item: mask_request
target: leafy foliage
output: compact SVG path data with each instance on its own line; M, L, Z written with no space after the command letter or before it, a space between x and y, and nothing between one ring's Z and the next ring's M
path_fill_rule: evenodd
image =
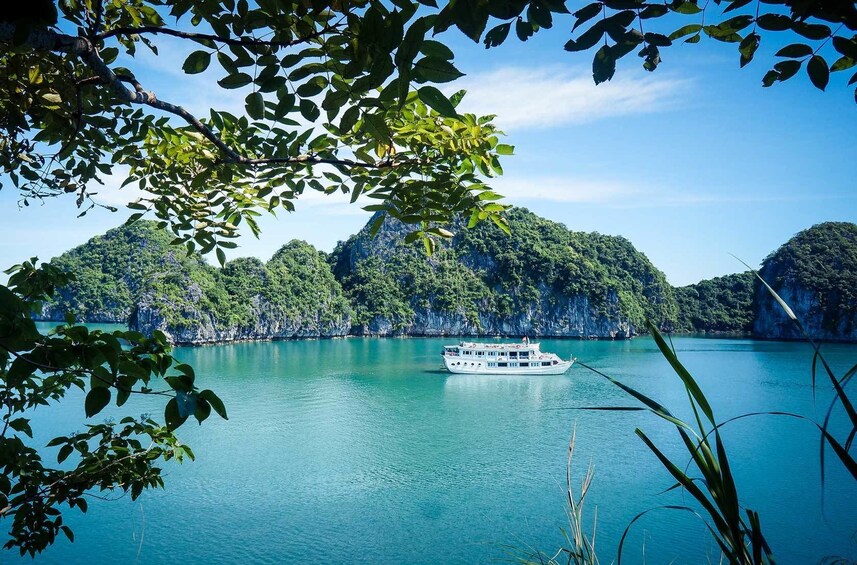
M52 543L61 531L73 541L73 531L64 523L62 506L87 512L87 496L92 490L129 492L135 500L144 489L163 486L160 462L194 457L192 451L174 433L191 415L201 422L208 418L212 410L226 419L225 406L212 390L198 390L193 369L173 359L164 334L156 333L149 339L136 332L101 332L68 322L42 335L31 318L57 285L67 284L69 276L51 265L37 270L34 260L12 268L8 286L0 286L0 401L3 407L0 436L0 516L11 520L7 548L18 548L21 554L36 554ZM86 391L84 406L87 418L93 418L112 402L121 407L133 393L166 398L163 426L149 415L86 425L85 430L49 440L47 450L34 447L30 423L33 409L61 401L73 387ZM42 456L55 452L58 468L45 461Z
M500 172L497 132L490 119L456 112L462 93L448 98L431 83L446 83L460 76L448 48L430 38L437 17L423 13L418 2L404 1L391 4L379 0L290 2L109 0L85 1L59 1L59 21L34 20L21 13L0 24L0 153L10 183L21 191L22 204L62 194L75 194L83 214L98 201L95 185L118 171L129 170L126 182L138 185L147 195L132 205L135 220L149 209L192 251L231 248L241 221L258 234L256 218L262 210L294 209L294 201L307 191L344 192L374 198L378 203L370 205L406 222L442 221L459 212L479 211L483 217L500 218L501 205L486 209L484 178ZM147 89L135 72L135 55L140 47L157 53L159 39L166 36L196 47L181 67L185 73L217 72L219 88L240 91L246 102L243 116L213 108L208 116L199 116Z
M454 24L475 41L479 41L489 23L502 22L489 30L482 40L487 48L495 47L506 41L513 23L518 39L525 41L539 30L553 27L562 18L573 20L572 37L564 46L568 52L590 51L597 46L592 63L593 78L596 84L610 80L615 74L617 62L635 50L645 70L652 72L661 64L661 50L678 42L696 44L704 36L720 42L736 44L741 68L752 61L764 35L780 34L790 36L785 41L798 40L778 51L775 56L782 59L762 77L764 87L792 78L806 62L806 73L811 83L822 91L827 87L831 74L853 68L857 61L857 9L853 2L790 0L757 1L745 0L725 0L713 3L700 3L695 0L677 0L667 3L647 2L643 0L601 0L583 5L571 12L564 2L555 0L514 1L476 3L451 1L440 13L434 29L444 30ZM848 86L857 83L857 73L848 80ZM772 37L772 41L784 41L778 37Z
M755 278L750 271L742 273L724 276L702 281L696 284L676 288L674 292L678 305L679 316L675 328L680 331L748 332L752 330L753 318L753 303Z

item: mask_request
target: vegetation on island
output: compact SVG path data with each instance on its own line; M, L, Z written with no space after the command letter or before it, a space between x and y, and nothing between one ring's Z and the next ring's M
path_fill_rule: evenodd
M333 277L326 260L326 255L304 242L295 240L280 248L268 262L264 263L255 258L240 258L226 263L222 269L204 265L200 268L171 272L166 277L150 279L141 289L132 319L132 325L148 331L160 328L172 336L181 335L195 336L193 340L198 342L277 337L293 337L289 334L264 334L279 331L273 328L293 328L296 335L327 335L335 328L346 326L341 335L347 331L351 310L339 284Z
M58 269L73 274L74 278L60 288L46 307L43 317L63 321L68 311L78 319L93 322L126 322L137 302L142 289L152 285L165 289L171 280L189 273L208 270L208 266L197 253L188 255L184 249L169 245L172 238L168 232L158 228L153 221L141 221L130 225L112 229L66 252L51 261Z
M509 234L487 222L468 228L462 218L452 225L456 235L440 243L431 257L416 243L408 243L406 225L387 219L373 237L368 228L338 246L332 254L333 270L354 305L357 323L365 325L374 319L384 318L403 331L412 325L416 310L429 311L448 316L460 315L473 325L475 333L487 329L480 326L480 320L495 319L498 326L525 315L536 324L573 297L586 297L594 315L624 321L640 329L646 317L662 322L674 319L677 312L671 289L663 274L625 238L570 231L561 224L541 218L523 208L508 211ZM534 332L545 330L535 325Z
M772 288L789 302L810 335L820 339L857 339L857 224L845 222L825 222L800 232L766 258L759 274ZM796 327L760 283L756 282L756 301L754 305L755 331L769 337L773 334L782 337L802 339L803 333Z
M678 318L675 329L679 331L696 332L735 332L746 333L752 331L753 317L753 304L756 278L751 271L701 281L695 284L675 288L674 292L678 305Z
M53 261L58 268L87 274L59 291L60 298L45 310L55 319L62 319L66 309L91 322L94 305L121 304L109 311L113 321L125 322L131 317L156 315L165 329L184 330L207 324L218 330L261 327L265 319L313 320L318 328L337 322L366 327L374 320L383 319L396 331L407 332L418 312L431 312L440 317L460 317L477 333L483 320L499 320L499 324L526 315L536 325L574 297L585 297L594 317L624 321L639 328L647 317L665 322L675 318L677 310L666 278L624 238L570 231L561 224L540 218L521 208L508 213L511 236L494 224L481 224L469 229L461 219L455 223L456 236L439 244L430 257L418 242L406 242L408 226L388 218L373 238L368 227L327 255L302 242L294 241L282 247L266 264L255 258L239 258L218 269L208 265L198 254L173 253L168 245L169 235L151 222L139 221L135 225L112 230ZM154 255L134 264L132 272L121 274L141 248ZM154 256L165 253L159 262Z
M159 317L162 329L192 330L206 324L217 332L237 328L237 334L249 339L268 319L298 321L297 327L319 330L319 335L345 335L353 325L358 333L409 333L420 316L454 321L464 334L491 330L483 324L513 328L525 316L532 332L549 331L538 324L560 312L564 302L584 296L593 317L622 321L640 329L647 318L668 331L750 333L761 309L785 319L751 272L728 275L672 289L662 274L623 237L573 231L518 207L507 214L511 234L488 222L469 228L461 217L452 225L456 235L439 243L430 257L419 243L408 239L408 226L387 217L373 236L370 232L375 220L328 255L299 240L286 244L266 263L252 257L233 260L220 269L208 265L201 257L169 246L169 235L150 221L114 229L60 256L51 264L78 277L61 288L44 312L54 319L63 320L66 310L87 321L126 321L141 308ZM845 333L857 309L854 289L856 266L855 224L826 223L800 233L767 258L761 273L779 292L788 293L797 288L811 296L809 330L818 318L829 330L842 322ZM338 327L332 334L321 329Z

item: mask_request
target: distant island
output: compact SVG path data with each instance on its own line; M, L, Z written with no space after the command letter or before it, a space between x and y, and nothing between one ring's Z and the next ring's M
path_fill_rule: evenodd
M518 207L508 213L511 237L487 222L468 230L462 220L453 225L454 238L440 242L434 255L427 257L421 245L404 243L410 227L387 217L374 237L369 234L369 225L327 254L302 241L287 242L267 263L255 258L239 258L215 269L200 256L170 245L172 237L153 222L141 221L106 232L52 260L53 264L76 275L75 282L59 290L54 301L46 305L40 319L61 320L70 311L81 321L124 323L145 334L160 329L176 344L200 344L232 341L350 336L532 336L595 339L627 339L641 332L646 317L670 331L734 333L766 338L798 338L791 323L751 272L720 277L683 287L671 287L663 274L625 238L573 231ZM857 341L857 224L825 222L800 233L767 258L760 273L791 305L812 335L824 340Z

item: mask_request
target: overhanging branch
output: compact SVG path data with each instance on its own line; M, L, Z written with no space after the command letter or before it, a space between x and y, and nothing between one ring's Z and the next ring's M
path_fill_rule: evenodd
M103 61L94 45L86 38L67 35L47 29L31 30L25 43L35 50L58 52L78 56L95 75L79 81L79 85L99 83L106 86L120 102L144 105L179 117L218 148L224 156L219 163L253 166L282 164L286 165L313 164L323 164L374 169L389 169L416 162L412 159L404 160L387 159L375 162L356 161L347 159L322 158L311 154L289 157L251 158L243 155L225 143L215 132L182 106L161 100L152 92L147 90L132 76L118 75ZM137 33L144 30L154 33L164 33L190 39L208 39L231 44L248 45L285 45L308 41L335 28L335 24L326 27L313 34L291 43L259 40L235 39L184 32L157 27L145 28L117 28L98 37L103 38L124 33ZM15 24L0 23L0 43L12 42L15 32ZM134 90L127 88L124 83L130 84Z
M121 35L162 34L180 38L198 41L209 41L234 46L257 46L288 47L303 44L318 38L338 28L339 23L326 26L313 33L297 39L288 41L268 40L251 37L224 37L218 35L184 31L158 26L124 27L117 27L96 36L101 40Z

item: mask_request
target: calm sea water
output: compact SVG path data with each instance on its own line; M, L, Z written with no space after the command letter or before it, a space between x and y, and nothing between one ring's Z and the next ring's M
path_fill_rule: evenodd
M568 441L576 426L577 444L572 469L573 481L578 485L589 462L594 467L594 482L587 504L590 521L597 506L597 548L604 564L615 560L617 540L630 520L640 512L663 505L691 503L677 491L658 494L672 484L669 476L633 432L638 426L677 461L686 461L673 428L653 416L638 412L592 412L574 408L635 404L611 383L575 365L567 375L533 377L452 375L441 370L439 352L446 339L348 339L244 344L178 349L177 356L195 366L201 386L215 389L228 405L229 422L213 417L201 427L190 421L179 434L197 453L197 461L168 467L167 490L145 493L139 500L91 501L88 515L68 511L77 542L60 541L35 561L46 564L135 563L493 563L536 548L551 553L563 544L565 470ZM744 505L761 512L763 527L781 563L810 564L830 555L857 557L857 489L831 455L823 496L820 488L817 432L805 423L769 415L738 421L723 430ZM813 404L808 346L793 343L677 338L674 346L709 396L719 420L758 410L784 410L817 417L831 395L821 386ZM545 350L576 357L650 395L683 416L687 414L685 393L650 339L639 338L629 342L542 341ZM689 514L657 509L634 524L623 556L627 563L703 563L718 556L701 523ZM82 427L83 402L72 401L36 412L34 425L41 440ZM842 372L857 361L857 346L828 345L824 348L833 366ZM138 401L121 409L124 413L153 411L156 405Z

